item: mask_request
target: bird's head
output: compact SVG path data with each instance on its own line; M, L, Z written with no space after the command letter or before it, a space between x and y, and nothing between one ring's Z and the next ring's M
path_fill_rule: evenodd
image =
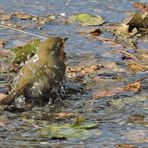
M64 51L64 44L67 39L68 38L54 37L50 37L44 41L42 45L41 45L39 50L43 53L47 54L51 54L51 53L56 56L60 58L62 60L64 60L66 57L66 53Z

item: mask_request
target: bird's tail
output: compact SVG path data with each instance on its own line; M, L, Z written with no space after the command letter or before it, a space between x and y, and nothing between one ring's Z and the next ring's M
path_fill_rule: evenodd
M0 105L9 105L13 103L11 102L14 102L16 97L19 96L20 92L19 94L12 90L8 95L0 100Z

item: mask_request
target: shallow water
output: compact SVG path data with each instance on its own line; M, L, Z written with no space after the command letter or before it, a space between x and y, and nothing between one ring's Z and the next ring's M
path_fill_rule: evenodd
M87 121L99 122L97 128L89 130L94 132L90 138L83 140L76 139L64 140L52 140L47 137L42 137L34 132L36 129L45 127L53 123L71 123L72 118L62 119L58 120L54 118L46 117L52 110L39 110L35 108L31 111L23 113L12 113L5 111L1 112L0 121L5 125L0 127L0 147L59 147L59 148L63 147L67 148L80 147L96 148L100 147L107 148L117 147L118 144L132 144L140 148L146 148L148 144L148 140L147 135L148 131L147 127L148 119L148 114L147 109L148 105L147 96L147 90L146 81L143 85L145 86L143 91L135 95L135 94L130 93L112 97L108 97L104 99L95 100L93 106L91 104L91 95L92 91L104 87L108 87L111 89L108 85L109 82L104 82L94 85L91 83L92 79L88 77L87 84L87 89L83 92L70 93L63 102L64 103L52 111L53 114L59 112L67 112L76 114L79 116L84 116ZM132 3L136 0L108 0L104 1L94 0L90 1L86 0L85 1L75 0L76 1L68 0L63 0L59 1L51 0L0 0L0 12L9 12L9 13L17 11L39 16L51 15L55 15L60 19L64 19L60 14L64 12L67 17L73 14L82 13L88 13L96 15L100 15L104 17L106 21L110 23L115 22L120 22L122 19L127 17L127 13L136 10L132 7ZM68 66L82 66L105 63L118 62L122 65L121 55L111 54L111 48L105 43L93 41L83 37L77 32L79 32L90 27L84 27L75 24L65 24L58 22L46 23L41 30L33 27L25 29L26 31L46 37L50 35L55 35L67 37L69 38L65 45L65 49L68 58L67 63ZM35 37L22 34L13 30L3 29L0 28L0 38L7 41L5 48L8 48L20 45ZM140 119L136 123L128 118L135 115L144 116L144 120ZM114 83L111 81L112 89L117 85L122 86L124 82ZM122 75L126 71L121 71L118 69L112 72ZM101 132L101 135L96 135L97 131ZM138 1L141 2L145 2L142 0ZM101 71L97 72L101 74ZM95 29L96 27L91 27Z

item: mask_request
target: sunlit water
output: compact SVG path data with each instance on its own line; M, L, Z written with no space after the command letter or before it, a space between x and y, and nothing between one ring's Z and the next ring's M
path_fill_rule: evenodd
M98 100L94 102L93 107L91 105L90 93L84 94L77 93L70 96L65 102L66 105L57 109L60 111L77 112L86 117L87 121L96 121L100 123L96 130L101 130L101 136L93 136L90 138L83 141L75 141L67 140L69 141L52 140L40 137L37 135L31 133L35 128L42 125L47 125L54 122L62 123L69 122L64 120L60 121L55 121L53 120L46 122L46 119L38 119L38 114L33 112L25 113L26 118L33 120L34 125L25 122L20 118L21 114L5 112L1 113L1 120L6 122L6 126L0 128L0 147L47 147L51 146L56 147L56 146L69 148L76 147L82 147L94 148L103 147L111 148L118 144L124 143L125 144L133 144L142 148L147 147L148 139L146 139L148 131L145 124L131 124L128 119L129 115L138 114L147 116L146 108L148 107L147 98L145 93L135 96L131 99L130 97L121 97L122 107L115 104L109 105L111 98L104 100ZM127 13L136 10L132 7L132 3L136 0L107 0L103 1L95 0L63 0L59 1L55 0L0 0L0 12L7 12L9 13L17 11L39 16L50 15L48 14L55 15L62 18L61 14L63 14L67 17L73 14L82 13L88 13L96 15L100 15L104 17L106 21L110 23L115 22L120 22L122 19L127 17ZM111 50L109 46L100 42L93 41L86 39L79 35L80 30L85 29L82 27L77 25L57 23L51 23L49 22L40 29L35 28L27 29L25 31L44 36L55 35L67 37L69 38L66 44L65 49L69 58L67 62L69 65L79 63L87 64L88 62L92 63L99 62L101 58L119 61L120 57L111 57L105 56L105 53ZM5 30L0 29L0 38L8 41L6 48L14 47L27 41L34 37L26 35L11 30L3 29ZM140 133L140 136L136 135L135 139L133 132ZM139 2L144 2L144 0L140 0ZM130 101L127 104L126 99ZM115 100L119 100L118 96ZM42 116L42 112L40 112L40 116ZM91 58L89 60L87 55Z

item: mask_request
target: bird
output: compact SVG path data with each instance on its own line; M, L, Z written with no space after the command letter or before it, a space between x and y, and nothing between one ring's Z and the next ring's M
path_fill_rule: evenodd
M64 38L56 36L51 36L53 37L48 37L39 47L35 55L31 57L27 62L26 60L24 64L22 67L13 79L10 92L7 96L0 100L0 105L9 105L13 103L18 96L24 95L25 98L30 99L38 99L49 98L52 93L58 91L63 80L65 76L66 65L65 65L64 61L65 59L64 44L67 39L68 38Z

